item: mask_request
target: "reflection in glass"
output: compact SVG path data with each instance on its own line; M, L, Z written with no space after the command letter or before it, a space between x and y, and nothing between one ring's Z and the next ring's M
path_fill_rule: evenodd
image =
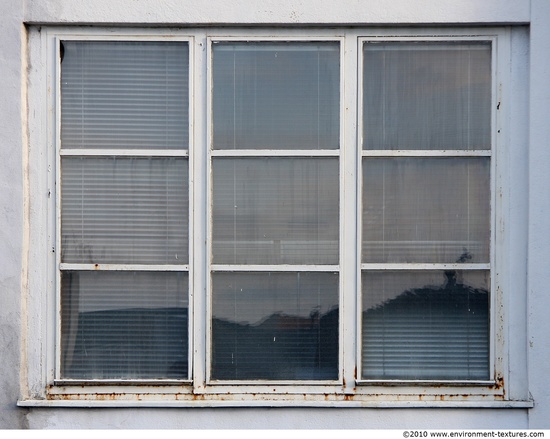
M332 42L269 42L246 43L221 42L213 44L213 149L337 149L339 145L339 79L340 66L339 57L339 44Z
M485 271L398 271L368 272L362 274L363 293L362 336L362 379L459 380L484 380L489 378L489 273Z
M490 149L491 102L491 48L489 43L457 43L395 42L391 43L365 43L363 53L364 57L363 98L363 148L378 150L450 150Z
M62 204L61 209L62 261L78 263L116 263L135 264L158 263L185 264L188 260L188 181L187 158L92 158L75 158L63 157L62 162Z
M213 262L227 264L337 264L339 247L339 181L338 158L238 158L214 158L213 166Z
M186 149L188 145L188 109L189 105L188 88L188 44L180 42L90 41L63 41L62 46L61 97L61 144L63 148L165 149Z
M488 157L454 158L368 158L363 160L363 232L362 261L366 263L489 263L490 217L490 162Z
M212 277L212 379L223 380L334 380L338 378L339 298L337 273L214 273Z
M81 272L63 272L62 278L61 299L62 326L61 330L62 354L61 374L63 378L82 379L178 378L187 379L188 370L188 273L126 272Z

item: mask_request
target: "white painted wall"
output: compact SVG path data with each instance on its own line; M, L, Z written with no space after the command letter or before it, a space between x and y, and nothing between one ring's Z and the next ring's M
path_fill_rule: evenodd
M10 2L10 0L1 0L0 39L0 95L2 104L0 106L0 270L0 371L0 427L12 428L24 426L24 413L16 408L16 403L19 392L19 377L21 334L22 265L23 251L23 133L22 96L23 90L22 57L24 48L23 17L23 5L19 2Z
M532 12L530 49L529 164L529 211L528 266L528 292L529 304L528 308L529 336L529 387L536 402L535 408L529 412L529 421L531 425L545 425L550 429L550 393L545 382L550 375L550 326L549 322L550 300L549 288L550 282L549 258L550 254L550 127L550 33L550 2L542 0L532 0Z
M550 392L545 384L550 373L550 319L546 314L550 307L550 272L547 262L550 258L550 113L550 7L548 0L427 0L416 2L408 0L269 0L261 2L250 0L211 0L207 2L188 0L0 0L0 184L0 428L289 428L492 428L497 429L550 428ZM26 36L23 23L180 25L235 24L355 24L359 25L438 24L444 25L513 24L530 24L530 28L514 28L510 102L514 109L510 122L510 177L514 183L506 207L510 212L510 243L510 252L506 257L517 261L517 273L509 273L514 294L528 296L528 304L518 314L528 313L529 346L525 354L509 360L520 377L509 391L520 396L530 391L535 401L534 409L267 409L256 408L144 409L88 409L16 408L18 397L26 394L26 351L22 349L27 327L26 312L27 270L33 270L25 264L30 244L26 220L29 210L37 207L27 203L26 78ZM510 320L510 332L521 330L525 320L518 318Z
M245 0L226 1L222 0L199 1L193 0L121 0L117 1L103 0L27 0L25 19L30 22L49 23L99 23L204 24L293 24L320 23L367 24L446 23L528 23L530 18L529 0L460 0L423 0L419 1L401 0L342 0L338 1L324 0L267 0L263 1Z

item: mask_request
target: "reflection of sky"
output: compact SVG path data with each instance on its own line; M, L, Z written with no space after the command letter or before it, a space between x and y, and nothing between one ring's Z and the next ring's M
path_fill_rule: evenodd
M365 149L490 149L491 50L489 44L472 44L378 43L365 45L364 56L364 127Z
M213 66L214 142L215 148L244 149L334 149L339 147L339 49L337 43L220 43L214 47L214 62Z
M122 309L143 308L147 309L162 308L188 308L188 273L129 272L87 271L85 272L67 272L63 274L63 285L62 300L66 299L77 312L89 312ZM63 309L68 312L68 308Z
M363 262L407 263L412 262L441 263L456 263L464 252L470 256L469 262L489 263L490 162L488 157L450 158L416 158L366 158L363 162Z
M339 211L339 181L338 158L251 158L239 159L215 158L213 164L214 196L213 209L213 253L214 263L291 264L338 264Z
M213 317L238 323L256 324L270 316L277 313L305 318L311 317L312 313L318 312L321 316L338 305L338 273L213 273L213 302L212 307Z

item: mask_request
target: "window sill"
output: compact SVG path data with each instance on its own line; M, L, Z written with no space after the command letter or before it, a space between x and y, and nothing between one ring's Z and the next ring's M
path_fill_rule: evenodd
M238 399L234 398L230 400L208 399L168 400L156 399L152 400L126 399L103 399L112 395L101 395L102 399L48 399L31 399L19 400L16 404L20 407L37 407L54 408L58 407L77 408L194 408L233 407L279 407L360 408L453 408L461 409L468 408L507 409L528 409L534 407L534 400L518 400L510 401L467 399L459 401L453 400L422 400L420 396L415 400L378 400L374 401L360 400L344 397L340 399L324 400L304 397L304 399L259 399Z

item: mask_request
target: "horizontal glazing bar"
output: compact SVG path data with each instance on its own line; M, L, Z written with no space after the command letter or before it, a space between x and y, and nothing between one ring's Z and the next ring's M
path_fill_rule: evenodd
M247 38L247 41L233 40L219 41L213 41L217 51L238 52L248 52L252 51L261 52L282 52L309 51L313 52L326 51L335 51L335 46L327 46L323 44L338 42L337 40L330 39L319 41L314 39L306 41L292 40L271 40L267 41L263 38L255 41ZM320 43L317 45L314 43Z
M392 40L363 41L368 47L368 51L382 51L386 52L391 51L401 51L405 50L410 51L426 51L443 50L447 51L452 50L463 51L466 49L470 51L473 50L486 50L487 44L487 40L475 41L470 41L470 44L465 44L465 40L453 41L421 40L417 41L413 40L403 41L403 39ZM389 42L397 42L402 44L392 46ZM431 45L421 44L415 45L415 43L426 43L427 41Z
M157 264L153 265L135 264L87 264L65 263L60 263L60 270L71 271L77 270L82 271L175 271L184 272L189 271L189 265L185 264L179 265L170 264L164 265Z
M330 380L325 381L283 380L279 381L257 380L252 381L236 380L227 381L223 380L210 380L207 385L224 386L229 386L226 393L234 393L234 386L268 386L272 389L273 386L286 386L290 385L297 386L337 386L342 384L338 381ZM330 389L319 387L315 389L307 389L307 393L321 393L324 391L330 390L334 391L334 387ZM226 389L218 389L212 393L224 393L226 392L222 391ZM255 388L253 393L257 393L257 388ZM245 389L242 393L247 393ZM298 389L295 393L299 393Z
M121 386L119 385L139 386L165 386L188 385L192 384L192 380L154 379L131 379L111 380L109 379L105 380L101 379L93 380L63 379L61 380L54 380L54 386L97 386L114 385Z
M211 271L224 271L231 272L235 271L250 272L317 272L337 272L341 268L337 265L238 265L216 264L210 265Z
M419 385L428 386L454 386L452 387L461 386L492 386L496 384L495 381L489 380L474 380L470 381L464 380L357 380L356 385L380 385L389 386L394 385L398 386L409 385L415 386Z
M60 149L60 155L65 156L118 156L141 157L187 157L189 154L188 150L163 150L145 149L141 150L127 149L115 150L117 149Z
M394 150L388 149L386 150L363 150L361 153L362 157L456 157L480 157L491 156L491 150Z
M339 150L289 150L267 149L249 150L245 149L241 150L225 149L217 149L211 151L211 156L232 157L241 157L245 156L252 157L275 156L286 157L326 157L339 156Z
M402 264L382 263L368 263L364 264L361 264L361 270L490 270L490 264L481 263L479 264L464 264L458 263L448 264L432 263L406 263Z

